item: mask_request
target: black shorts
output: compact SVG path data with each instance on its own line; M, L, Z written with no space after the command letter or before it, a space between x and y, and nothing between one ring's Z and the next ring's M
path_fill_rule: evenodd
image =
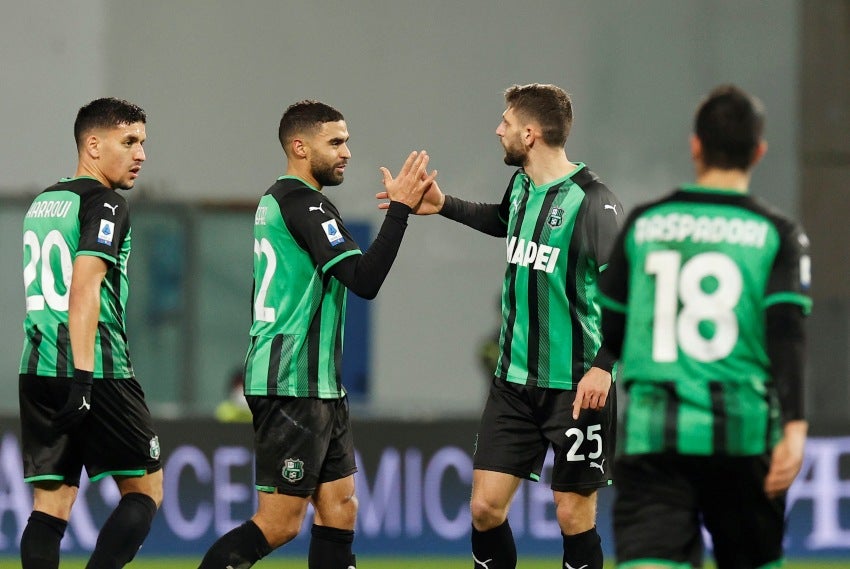
M247 401L252 412L255 436L254 441L256 460L256 487L261 491L306 497L313 495L318 485L350 476L356 472L353 438L349 415L347 398L329 399L284 397L246 396Z
M610 485L612 480L610 463L615 451L616 417L616 391L612 385L605 407L600 410L582 409L578 420L572 419L572 406L576 391L524 386L494 378L480 423L474 456L474 469L502 472L526 479L538 480L550 443L555 453L551 486L553 490L564 492L586 491Z
M143 390L135 379L95 379L92 387L91 408L85 419L70 432L60 433L52 425L53 416L66 403L71 379L22 374L19 378L20 413L24 474L26 482L61 481L70 486L79 486L83 466L92 482L108 476L140 476L161 469L159 439L153 428L150 413L145 403Z
M618 564L648 560L661 560L698 567L702 565L703 547L700 521L704 524L712 539L716 564L719 569L758 567L781 560L784 525L785 497L767 498L763 486L769 465L769 457L687 456L668 454L650 454L618 458L615 464L616 490L613 519Z

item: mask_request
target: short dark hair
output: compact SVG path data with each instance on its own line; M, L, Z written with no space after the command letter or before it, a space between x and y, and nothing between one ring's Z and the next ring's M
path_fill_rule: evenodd
M564 146L572 125L573 115L572 104L569 94L555 85L534 83L526 85L514 85L505 91L505 99L508 106L524 119L537 121L542 129L544 142L551 146Z
M756 150L761 141L765 118L764 107L760 100L734 85L722 85L715 88L698 107L694 123L694 132L702 145L704 165L712 168L747 170L751 167Z
M312 132L323 123L340 121L344 120L342 113L331 106L315 100L302 100L291 105L286 109L280 121L278 135L282 147L287 151L287 144L296 134Z
M74 125L74 134L76 143L79 148L83 141L84 135L91 130L97 128L111 128L121 125L127 125L139 122L146 123L146 112L139 106L124 100L109 97L94 100L79 109Z

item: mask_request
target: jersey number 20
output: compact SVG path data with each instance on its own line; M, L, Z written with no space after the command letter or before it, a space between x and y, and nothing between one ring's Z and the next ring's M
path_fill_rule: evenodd
M23 246L29 249L30 258L25 267L23 273L26 295L26 308L28 312L33 311L43 310L46 303L49 308L58 311L68 311L71 278L73 265L69 248L59 230L52 230L45 237L43 243L39 242L38 236L32 230L28 230L24 233ZM54 275L54 268L51 264L51 254L55 248L59 256L58 275ZM40 294L29 294L29 287L40 277ZM63 284L64 292L60 294L56 289L56 283L57 277ZM39 272L39 261L42 267Z
M742 277L739 268L727 255L713 252L697 254L682 265L679 251L665 250L651 252L646 259L645 272L655 276L654 318L652 351L654 362L672 362L677 360L679 347L687 356L701 362L711 362L724 358L730 354L738 340L739 330L738 321L734 311L742 292ZM714 327L710 338L704 337L700 330L701 322L710 322ZM703 283L706 278L714 282L710 291L704 290Z

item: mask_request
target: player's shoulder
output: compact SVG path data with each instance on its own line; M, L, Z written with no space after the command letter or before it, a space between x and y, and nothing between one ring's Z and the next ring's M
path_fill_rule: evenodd
M318 190L299 178L290 176L285 176L280 178L266 191L265 196L270 196L276 200L282 207L288 207L300 205L315 205L323 201L328 201L324 195Z
M780 234L790 234L803 233L802 225L777 207L755 196L748 195L747 201L751 210L767 219L776 227Z
M585 165L582 166L571 178L573 183L579 186L585 194L587 200L608 201L616 198L614 192L603 182L598 174Z

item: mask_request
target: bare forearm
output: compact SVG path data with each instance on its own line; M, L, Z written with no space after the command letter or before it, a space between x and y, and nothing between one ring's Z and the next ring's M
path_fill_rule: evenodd
M69 304L69 328L72 353L75 368L90 371L94 370L94 349L100 310L100 297L98 288L94 290L82 288L82 290L72 288Z

